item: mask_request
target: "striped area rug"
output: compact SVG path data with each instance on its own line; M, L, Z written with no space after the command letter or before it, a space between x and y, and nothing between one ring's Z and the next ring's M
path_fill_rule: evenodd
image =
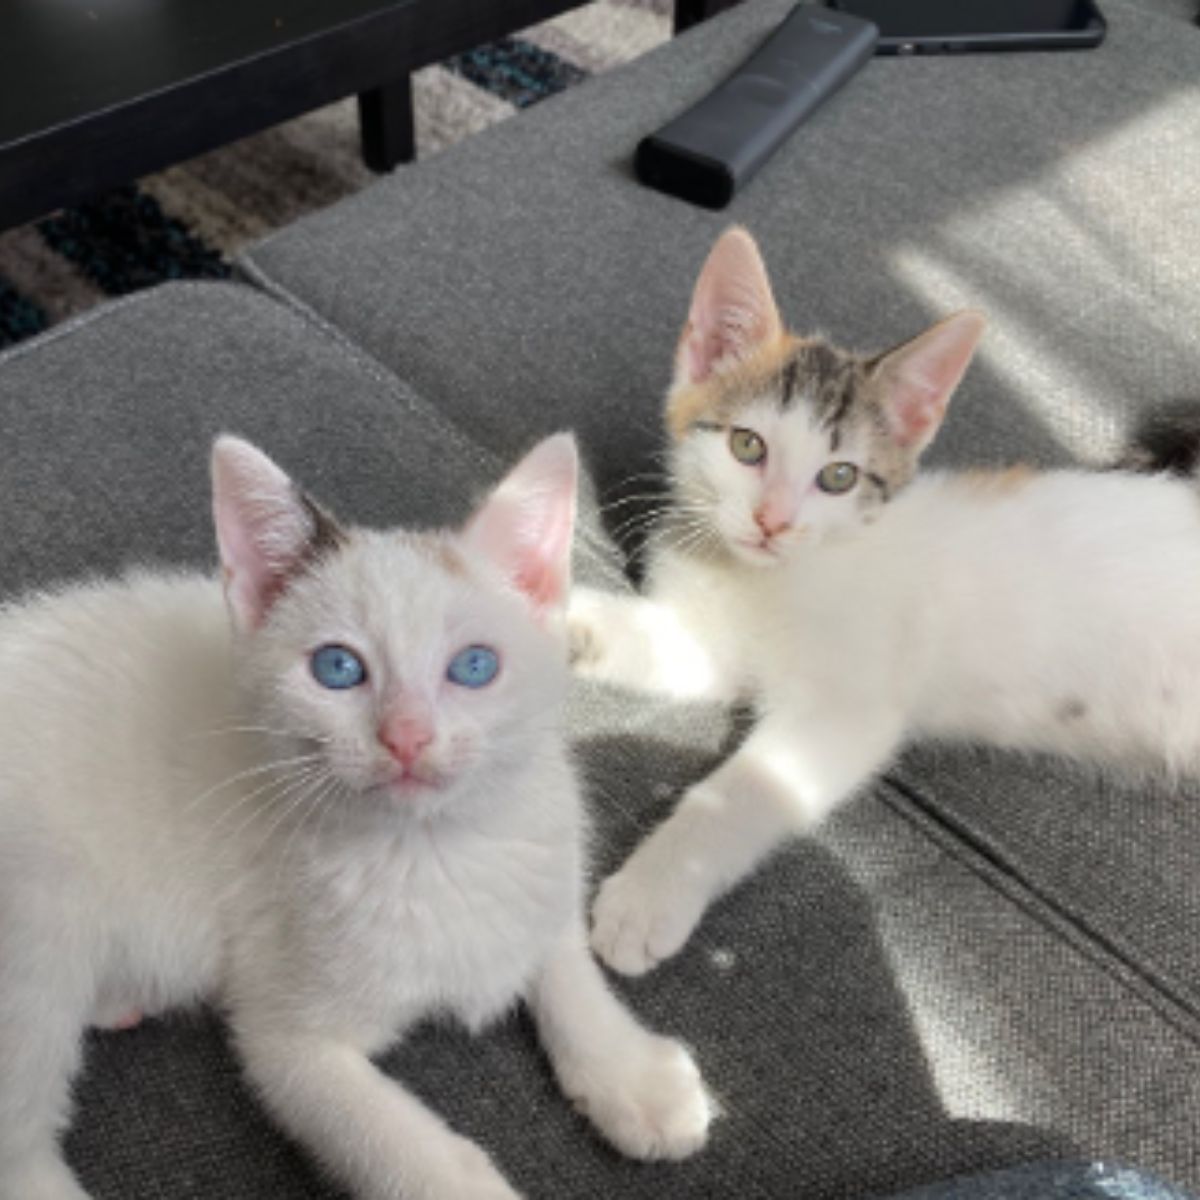
M174 278L227 278L232 258L242 246L293 220L370 184L375 178L359 158L356 102L351 98L125 186L85 204L0 233L0 347L26 338L105 299ZM587 78L639 55L670 36L671 0L596 0L583 8L422 71L414 77L418 160Z

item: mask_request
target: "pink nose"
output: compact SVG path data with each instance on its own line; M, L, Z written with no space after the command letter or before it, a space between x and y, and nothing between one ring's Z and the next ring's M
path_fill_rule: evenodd
M379 740L387 749L393 758L405 769L411 769L422 752L433 741L433 730L426 721L410 718L401 718L387 723L381 726L378 733Z
M791 527L791 521L789 517L773 510L770 505L764 505L755 510L754 519L761 530L768 538L786 531Z

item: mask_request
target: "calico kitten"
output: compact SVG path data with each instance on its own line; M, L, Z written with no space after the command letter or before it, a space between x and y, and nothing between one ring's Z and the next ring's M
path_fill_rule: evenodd
M955 738L1173 771L1200 770L1200 499L1193 481L1159 475L1016 469L915 475L919 458L934 436L984 329L980 315L962 311L888 353L867 357L784 332L757 247L745 231L732 230L719 240L698 279L667 402L673 484L672 509L651 553L645 599L578 592L570 616L578 670L597 678L691 697L753 697L760 717L747 741L723 766L686 792L674 813L602 887L594 906L593 947L612 968L636 975L679 950L711 901L748 873L780 840L809 828L868 781L908 738Z
M609 993L587 949L582 913L582 805L561 729L567 670L561 610L568 582L577 465L573 441L561 434L534 448L459 532L415 533L343 529L250 444L225 436L213 448L213 499L224 586L201 575L141 574L31 599L0 612L0 1190L5 1200L80 1200L85 1196L57 1149L85 1025L130 1026L143 1015L207 999L224 1008L248 1076L275 1118L357 1196L377 1200L511 1200L516 1194L485 1155L369 1061L424 1015L444 1012L478 1029L525 997L563 1090L621 1152L640 1158L681 1158L704 1144L710 1109L694 1064L680 1044L648 1033Z

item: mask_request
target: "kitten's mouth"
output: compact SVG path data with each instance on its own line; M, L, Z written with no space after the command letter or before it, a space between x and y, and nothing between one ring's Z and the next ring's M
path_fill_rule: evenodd
M779 563L783 558L783 554L777 544L765 537L758 538L739 538L733 539L733 544L738 552L744 559L757 565L771 565Z
M391 773L378 785L379 789L398 799L415 799L438 790L445 784L445 778L435 774L405 770L398 770Z

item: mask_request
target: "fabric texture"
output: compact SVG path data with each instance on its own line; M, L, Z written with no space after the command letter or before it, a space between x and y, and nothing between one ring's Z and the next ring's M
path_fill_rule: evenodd
M7 596L128 563L216 563L209 512L208 453L212 438L220 431L239 433L263 446L335 512L352 512L360 524L423 526L458 523L510 463L474 443L385 369L333 332L306 321L253 290L236 284L176 284L99 308L0 356L3 426L9 451L2 480L6 522L1 577ZM577 570L584 579L614 577L585 495Z

